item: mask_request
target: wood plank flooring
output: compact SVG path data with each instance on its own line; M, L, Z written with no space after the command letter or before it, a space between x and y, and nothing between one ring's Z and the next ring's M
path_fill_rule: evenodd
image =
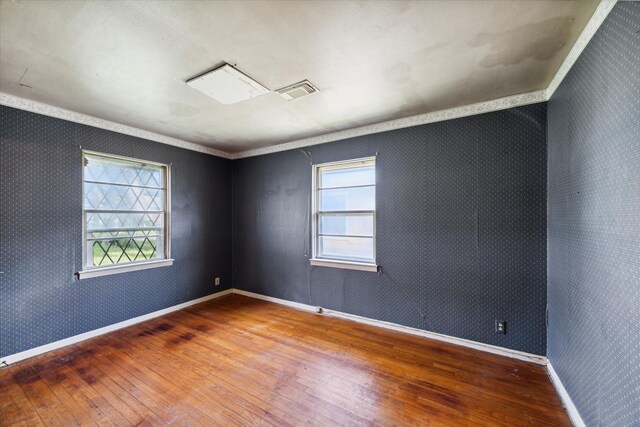
M402 425L571 426L543 367L445 343L297 310L237 295L230 295L0 369L0 425L204 425Z

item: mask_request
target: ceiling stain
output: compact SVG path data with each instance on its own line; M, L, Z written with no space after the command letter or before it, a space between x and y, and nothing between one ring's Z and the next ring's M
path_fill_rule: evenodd
M446 48L449 44L446 42L440 42L438 43L432 44L427 46L423 48L418 51L417 56L421 57L422 58L427 58L438 53Z
M418 90L420 83L414 78L411 65L404 62L402 62L385 70L384 75L387 84L395 88L398 94L402 96L403 102L399 105L398 110L404 114L408 115L419 114L415 111L423 111L426 104L424 100L420 95L421 90Z
M575 22L575 18L571 16L566 16L548 19L540 22L532 23L504 32L487 32L479 34L469 42L469 47L479 47L488 46L493 53L486 55L478 65L488 68L499 66L508 66L518 64L527 59L546 61L552 58L564 47L564 43L558 40L565 40L572 32L572 27Z
M218 142L216 141L218 141L215 136L214 137L212 133L199 132L195 132L194 135L197 138L202 141Z
M175 102L169 102L169 111L171 116L178 117L189 117L198 114L201 110L197 108L193 107L189 105Z
M440 1L311 1L300 2L262 1L204 2L149 1L141 2L97 2L88 0L32 2L0 0L0 91L134 127L232 152L242 151L395 119L536 90L546 87L598 4L598 0ZM184 84L184 80L225 62L238 65L239 69L272 89L307 78L321 88L319 94L289 103L273 93L228 107L205 98Z

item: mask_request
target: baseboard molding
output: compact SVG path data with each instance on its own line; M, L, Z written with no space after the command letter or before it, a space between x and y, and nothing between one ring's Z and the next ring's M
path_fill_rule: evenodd
M204 302L233 293L233 289L229 289L213 294L209 295L153 312L87 332L31 349L18 353L0 358L0 365L9 365L41 354L67 346L92 338L145 321Z
M349 320L382 328L424 337L446 342L494 354L547 366L548 361L546 357L474 341L436 333L384 321L382 321L323 308L323 315ZM233 288L233 293L283 305L309 312L316 312L318 308L310 305L299 303Z
M546 367L547 369L548 375L572 422L575 427L586 427L577 409L559 377L556 372L551 363L549 362Z
M317 307L268 296L238 289L230 289L173 306L87 332L18 353L0 358L0 365L9 365L41 354L67 346L123 328L207 301L233 293L267 301L309 312L317 312ZM393 323L364 317L328 309L323 309L323 314L334 317L395 331L433 339L494 354L538 364L543 366L549 364L546 357L465 339L422 330ZM563 387L564 395L569 397ZM561 385L556 375L557 382ZM558 388L558 393L563 396Z
M323 315L339 318L391 330L441 341L498 355L534 363L545 366L549 377L569 416L574 426L579 427L586 427L580 415L571 398L553 367L546 357L478 342L417 329L389 322L377 320L328 309L323 309ZM0 358L0 365L10 365L35 356L130 326L158 317L204 302L233 293L278 304L309 312L317 312L318 307L233 288L212 294L140 316L77 335L15 354Z

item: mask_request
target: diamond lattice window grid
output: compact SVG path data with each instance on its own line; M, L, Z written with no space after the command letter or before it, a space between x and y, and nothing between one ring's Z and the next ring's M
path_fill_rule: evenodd
M85 269L141 262L169 258L168 207L168 166L155 163L84 151L83 186L84 255Z

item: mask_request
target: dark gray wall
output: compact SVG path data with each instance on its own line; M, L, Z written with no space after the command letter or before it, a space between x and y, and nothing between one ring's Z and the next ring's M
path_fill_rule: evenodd
M233 245L234 287L263 294L538 354L545 354L546 260L546 103L308 147L313 164L377 155L377 257L384 274L309 266L311 166L306 154L298 150L233 161ZM500 336L494 333L494 319L506 319L508 333Z
M620 2L613 9L549 102L548 111L548 299L549 308L548 356L587 425L617 426L626 425L640 426L640 3Z
M0 356L12 354L206 295L231 286L231 161L220 158L6 107L0 107L0 271L5 271L0 277ZM81 150L78 145L91 150L172 164L172 256L176 260L172 266L78 281L73 276L82 267L81 202ZM213 288L214 276L221 276L223 286Z

